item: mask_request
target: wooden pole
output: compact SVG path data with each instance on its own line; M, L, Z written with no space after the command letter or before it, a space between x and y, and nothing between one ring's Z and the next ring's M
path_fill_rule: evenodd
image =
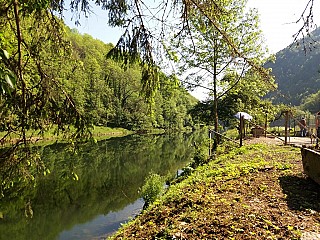
M265 115L265 125L264 129L265 137L267 137L267 112Z
M288 138L287 140L288 136L288 127L289 113L287 110L285 113L285 144L286 146L288 142Z
M294 136L296 136L296 121L293 121L294 127L293 125L293 130ZM298 127L301 127L299 125L301 124L298 124ZM297 135L298 137L299 135L300 134Z
M211 157L212 145L212 136L211 129L209 129L209 157Z
M243 124L244 118L240 113L240 147L242 147L242 143L243 133Z
M244 133L243 134L243 138L245 138L247 133L246 128L246 120L244 119L244 115L243 117L243 122L242 120L243 125L243 129Z

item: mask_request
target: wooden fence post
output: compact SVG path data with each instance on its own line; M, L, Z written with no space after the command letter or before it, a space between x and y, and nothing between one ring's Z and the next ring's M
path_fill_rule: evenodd
M264 134L266 139L267 135L267 112L265 115L265 122L264 133L266 134Z
M286 111L285 114L285 145L287 145L287 144L288 140L287 142L288 134L288 125L289 115L289 111Z
M239 125L240 131L240 147L242 147L242 143L243 133L244 119L244 115L243 117L240 113L240 127Z
M212 133L210 128L209 130L209 134L208 132L209 138L209 157L211 157L212 153Z

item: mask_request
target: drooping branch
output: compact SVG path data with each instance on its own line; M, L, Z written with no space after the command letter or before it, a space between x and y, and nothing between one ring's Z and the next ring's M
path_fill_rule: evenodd
M317 27L315 23L314 22L314 17L313 13L314 9L313 8L314 4L314 0L309 0L305 8L298 19L294 22L295 24L302 23L302 25L298 31L293 35L293 45L294 43L298 44L298 41L301 37L304 50L306 53L307 49L305 39L306 36L311 37L310 39L314 42L316 41L312 39L312 37L309 31ZM311 47L312 43L308 47L311 52L312 48Z
M234 84L231 86L225 91L220 95L216 98L219 99L221 98L234 88L235 88L243 77L245 70L245 64L242 69L241 73L238 77Z
M241 52L240 51L238 47L232 39L227 32L220 27L218 22L206 12L206 10L195 0L190 0L191 3L197 8L199 12L209 20L214 27L224 39L231 50L234 56L234 57L238 57L243 59L244 61L248 63L248 65L254 68L263 78L266 82L268 84L274 89L276 89L275 85L271 82L271 78L272 78L269 73L265 68L260 65L256 63Z
M17 73L18 78L21 83L22 93L22 113L23 111L21 126L22 136L23 142L26 146L27 143L26 136L26 120L28 116L27 114L26 93L26 84L23 77L22 66L23 65L22 58L22 36L20 27L19 8L19 4L18 0L14 0L13 7L14 5L14 12L16 27L16 32L18 44L18 75Z

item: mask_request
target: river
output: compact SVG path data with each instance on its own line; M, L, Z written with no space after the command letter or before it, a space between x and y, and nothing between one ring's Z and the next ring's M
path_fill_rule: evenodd
M38 149L48 170L33 186L26 186L22 191L10 194L10 199L0 198L0 240L36 240L103 239L118 229L124 222L138 214L143 206L143 201L139 196L139 189L143 184L145 179L151 172L159 174L167 179L175 178L178 170L184 167L191 159L194 151L193 142L200 143L206 135L202 131L190 134L160 135L134 135L100 141L95 144L83 144L75 154L65 149L65 144L56 144L40 147Z

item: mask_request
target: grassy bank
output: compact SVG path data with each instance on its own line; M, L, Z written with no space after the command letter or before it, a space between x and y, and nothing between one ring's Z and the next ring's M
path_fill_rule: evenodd
M110 137L119 136L123 136L128 135L133 133L133 132L123 128L111 128L107 127L95 126L92 132L94 137L99 138L104 138L109 136Z
M35 131L30 130L26 132L27 139L30 139L33 143L40 144L46 144L57 141L62 142L66 141L66 135L62 134L63 133L57 134L55 129L53 128L49 130L42 133ZM133 132L123 128L113 128L98 126L94 126L93 131L92 129L92 134L95 139L100 140L113 137L119 137L128 135L133 133ZM19 135L11 132L10 136L6 136L6 141L3 142L4 145L15 142L19 139ZM4 137L6 134L6 132L0 132L0 139Z
M226 151L220 149L216 159L207 165L198 168L187 178L170 187L166 193L139 216L127 224L109 239L315 239L320 230L320 187L303 174L300 151L299 149L286 146L259 144L254 144Z

